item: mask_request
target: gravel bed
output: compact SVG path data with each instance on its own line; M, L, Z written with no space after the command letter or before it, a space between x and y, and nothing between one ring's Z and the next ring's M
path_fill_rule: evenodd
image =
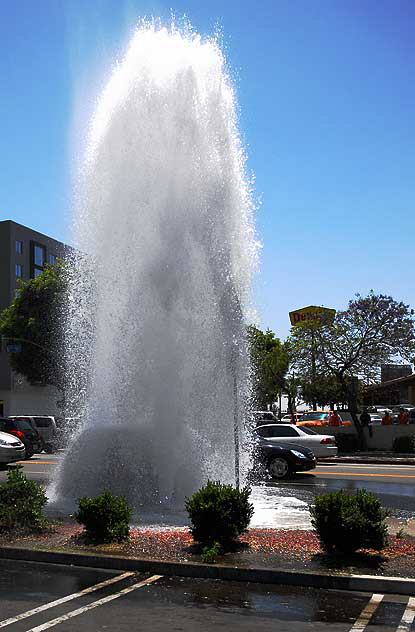
M406 535L399 538L394 535L390 536L388 547L381 552L363 551L350 556L328 555L322 551L317 537L314 531L270 529L249 529L247 533L240 537L239 542L234 551L218 556L217 563L242 567L254 567L331 572L346 574L350 573L410 577L415 577L415 537ZM83 536L81 526L74 524L60 523L54 525L50 531L42 535L7 538L3 537L0 541L0 545L58 551L77 552L87 552L113 556L117 555L145 559L153 559L173 561L202 562L201 549L194 542L188 528L165 528L161 529L137 528L131 529L129 538L122 542L98 545L89 544Z

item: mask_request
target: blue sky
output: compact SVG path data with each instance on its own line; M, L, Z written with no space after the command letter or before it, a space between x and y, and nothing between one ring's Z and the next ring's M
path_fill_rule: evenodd
M288 311L311 303L342 309L355 292L366 293L372 288L414 305L415 153L415 3L411 0L227 0L156 2L133 0L2 0L0 11L0 161L0 218L16 220L64 241L69 239L73 153L84 131L85 118L115 59L121 56L135 23L143 16L187 16L197 31L211 35L219 25L240 101L242 135L249 155L248 167L256 176L256 197L262 201L257 213L257 229L263 245L261 268L255 280L254 296L261 324L285 338L289 330Z

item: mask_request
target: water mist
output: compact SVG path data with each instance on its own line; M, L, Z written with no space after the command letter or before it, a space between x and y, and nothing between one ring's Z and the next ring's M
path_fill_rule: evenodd
M249 393L249 376L244 329L244 311L248 303L251 273L256 254L250 188L245 175L244 156L237 127L235 96L217 40L203 40L192 32L146 25L136 30L124 59L115 69L100 98L91 123L75 220L75 243L77 251L72 275L66 331L68 372L67 397L70 416L81 416L81 427L72 438L56 477L52 494L58 502L73 504L81 495L94 495L106 489L125 496L133 506L179 503L209 477L234 483L234 447L233 424L235 404L241 425Z

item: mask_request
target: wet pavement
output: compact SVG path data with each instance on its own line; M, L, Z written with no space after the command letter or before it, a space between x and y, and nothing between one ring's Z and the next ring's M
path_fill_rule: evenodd
M313 472L298 474L286 480L280 481L259 481L253 487L251 496L256 510L250 526L258 527L310 529L309 507L316 495L329 491L344 489L351 491L364 488L373 493L379 498L383 506L389 510L392 518L406 521L415 519L415 466L405 465L355 464L344 463L335 464L319 462ZM45 484L52 478L54 469L61 456L41 454L24 463L24 471L29 478ZM188 523L186 511L179 511L165 515L161 512L145 515L140 511L140 522L152 525L162 524L174 526L182 526ZM50 505L49 512L63 515L69 513L65 509ZM6 479L6 472L0 472L0 482Z
M367 623L371 632L411 631L411 618L415 604L413 598L399 596L291 587L249 583L152 576L145 574L122 573L52 565L0 560L0 626L14 632L39 632L54 627L62 632L107 630L107 632L139 629L143 631L160 632L172 631L199 632L221 629L228 631L277 630L281 632L292 631L294 624L297 631L336 631L363 630Z

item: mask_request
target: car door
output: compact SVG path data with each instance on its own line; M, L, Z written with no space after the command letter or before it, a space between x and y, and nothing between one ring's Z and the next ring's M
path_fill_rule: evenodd
M316 457L329 456L330 452L327 448L327 446L321 444L324 435L320 435L309 429L298 428L292 425L271 425L263 427L267 429L267 440L282 443L290 443L310 449Z
M299 429L292 425L285 424L283 425L269 425L268 427L264 427L264 429L267 428L267 438L272 441L277 441L283 443L294 443L301 446L308 447L308 437L300 433Z
M50 417L42 416L34 416L33 419L35 425L44 442L46 443L51 441L54 437L54 426L53 421Z

